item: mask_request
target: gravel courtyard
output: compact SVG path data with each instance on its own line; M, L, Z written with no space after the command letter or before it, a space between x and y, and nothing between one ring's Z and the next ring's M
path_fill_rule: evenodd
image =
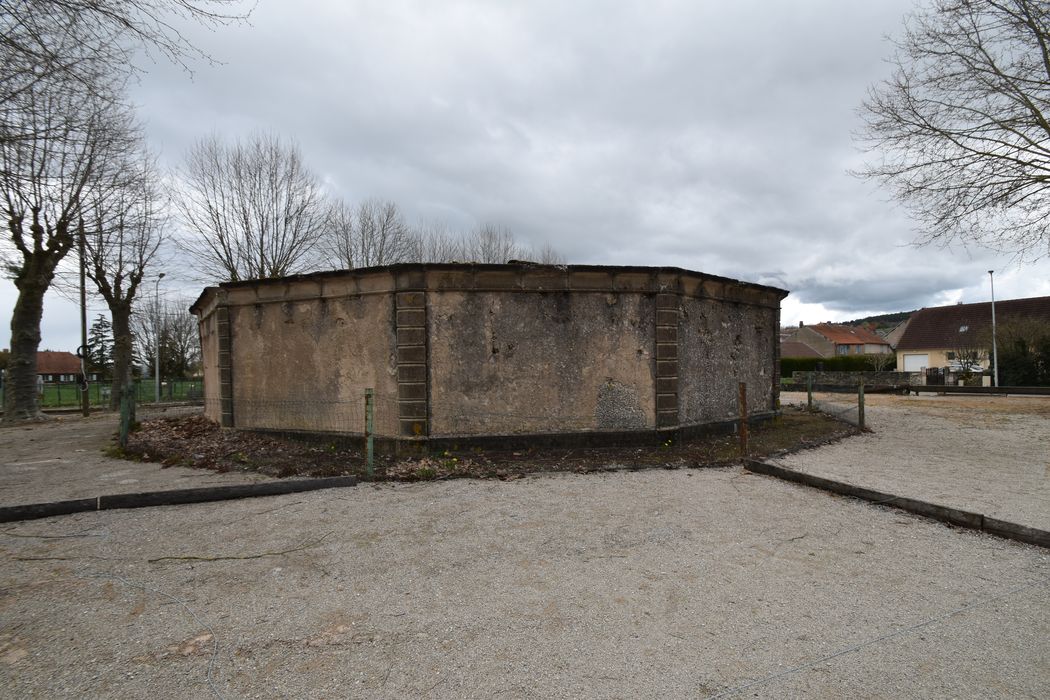
M1050 530L1050 396L978 396L925 394L908 396L870 394L865 397L867 421L874 432L823 448L798 453L776 461L784 466L870 488L968 510L1032 527ZM833 408L856 403L856 397L842 394L815 394L820 403ZM805 393L784 393L782 403L805 403Z
M353 488L199 505L88 513L0 526L0 697L215 698L460 697L561 698L710 697L1048 697L1050 688L1050 551L946 526L893 510L754 475L737 468L540 475L509 481L452 480L409 484L363 484ZM792 456L783 461L803 465L864 464L848 474L883 475L877 486L961 499L970 507L1045 523L1046 504L1018 492L1045 486L1046 474L1029 470L1044 429L1048 418L1037 403L1003 403L997 414L934 401L868 397L875 433ZM118 478L122 463L81 450L94 430L79 426L64 445L48 439L44 467L73 476L70 492L133 478L182 482L194 472L149 471ZM34 461L33 430L2 434L6 466ZM17 469L0 481L2 500L19 501ZM940 425L949 437L895 444ZM75 469L83 453L91 478L78 482ZM911 456L911 468L894 470L879 465ZM950 464L976 464L953 482ZM920 480L917 475L927 463L941 466Z
M383 485L214 504L84 514L5 526L0 537L4 562L0 585L0 695L6 697L519 697L1041 697L1050 690L1050 553L732 469L528 477L511 482L469 480Z

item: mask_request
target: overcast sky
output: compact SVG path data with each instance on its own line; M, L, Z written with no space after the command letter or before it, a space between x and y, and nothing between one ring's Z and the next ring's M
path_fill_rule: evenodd
M898 33L911 0L680 1L516 2L259 0L248 25L207 30L188 26L186 35L223 65L196 64L193 77L163 61L152 63L133 91L151 144L166 165L177 166L194 140L213 132L232 140L261 128L297 140L307 161L332 191L352 202L373 196L396 201L411 220L438 220L465 231L481 221L508 226L520 241L537 247L549 241L570 263L672 265L786 288L784 324L852 319L862 315L989 299L988 269L996 269L996 299L1050 295L1050 261L1022 266L983 250L913 248L914 225L887 192L847 174L865 160L850 136L860 126L856 111L870 85L888 75L886 35ZM41 348L73 350L79 342L76 310L71 304L49 293ZM201 287L179 280L193 276L169 261L160 292L195 297ZM0 281L0 314L8 324L16 293L12 282ZM95 301L92 316L105 308Z

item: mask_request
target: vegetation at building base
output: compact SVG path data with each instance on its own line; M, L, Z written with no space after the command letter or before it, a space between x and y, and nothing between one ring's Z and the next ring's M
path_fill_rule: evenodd
M739 437L733 434L715 434L679 443L665 441L645 447L554 448L507 450L480 449L438 450L434 454L408 459L377 455L374 476L368 477L363 449L343 447L333 441L288 439L246 431L224 430L201 415L145 421L130 437L125 458L220 471L254 471L277 477L354 475L362 479L409 481L455 478L490 478L511 479L538 472L580 473L650 468L694 468L727 466L740 463ZM780 417L750 428L750 457L759 459L824 444L858 433L856 428L823 414L786 407Z

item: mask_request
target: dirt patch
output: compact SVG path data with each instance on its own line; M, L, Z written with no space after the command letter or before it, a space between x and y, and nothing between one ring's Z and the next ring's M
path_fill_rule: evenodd
M409 460L377 455L373 476L369 476L363 451L320 440L308 442L241 431L224 430L201 415L147 420L130 439L126 455L135 459L223 472L254 472L276 477L353 475L363 479L413 481L446 478L516 478L528 473L545 472L580 473L626 469L724 466L740 461L739 438L734 435L713 435L676 444L670 441L655 447L500 450L482 449L444 450ZM824 415L789 407L780 417L751 429L750 452L755 457L778 455L833 442L856 433L855 428Z

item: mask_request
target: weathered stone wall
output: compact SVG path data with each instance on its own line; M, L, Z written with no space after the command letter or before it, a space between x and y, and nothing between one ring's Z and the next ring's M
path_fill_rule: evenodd
M429 293L432 436L654 429L655 425L653 346L654 324L654 298L632 293L451 291Z
M231 381L229 400L233 407L231 427L347 433L364 432L364 389L373 387L377 395L386 398L386 406L376 406L375 434L396 437L399 428L393 398L397 393L393 295L387 291L393 285L389 278L380 280L329 279L293 280L285 284L231 285L224 290L226 301L202 320L202 342L206 328L225 311L229 318ZM208 384L209 371L220 360L204 348L206 393L215 391Z
M784 291L671 268L559 267L523 265L403 265L225 285L206 290L193 308L200 317L208 397L219 402L218 421L230 427L358 434L364 431L363 395L366 388L376 389L376 436L415 440L518 434L637 433L693 426L736 418L739 381L748 383L749 409L755 415L776 409L779 302Z
M739 416L739 383L746 383L749 413L767 412L775 409L777 380L776 348L778 344L777 318L779 309L747 303L738 303L685 297L682 301L680 328L679 332L683 349L680 353L681 376L679 380L681 423L694 424L730 419Z

